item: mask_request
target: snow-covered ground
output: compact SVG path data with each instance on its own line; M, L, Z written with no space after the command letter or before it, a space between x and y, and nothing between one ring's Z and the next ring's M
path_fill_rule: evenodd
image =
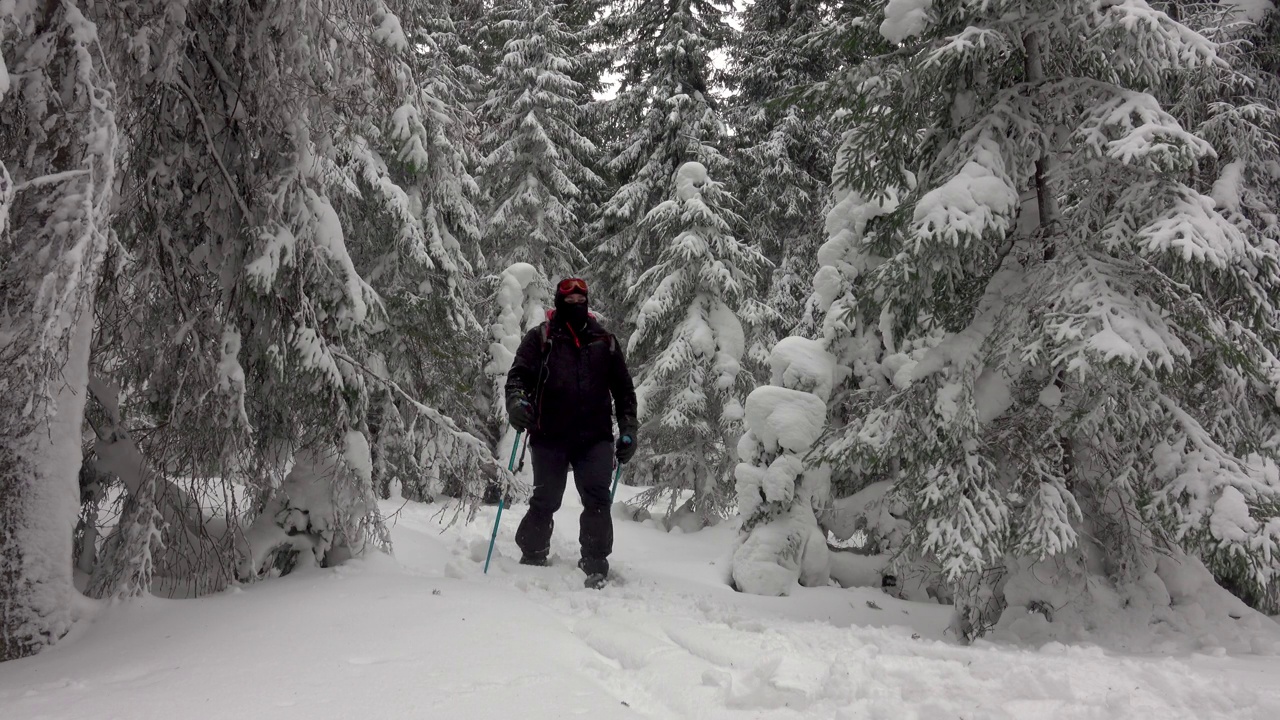
M395 558L375 557L330 570L312 570L199 600L151 600L104 608L87 602L72 637L41 656L0 665L0 719L244 718L517 719L566 718L881 718L895 720L961 718L1197 718L1270 719L1280 717L1280 658L1272 656L1134 656L1081 647L1018 648L985 643L963 648L942 638L949 614L945 607L903 602L872 590L798 589L790 599L737 595L723 584L733 528L723 526L692 535L668 534L650 524L618 522L615 561L617 583L601 591L583 590L576 562L576 499L570 489L556 529L552 568L524 568L515 563L514 531L524 506L504 512L498 550L488 576L480 573L495 509L488 508L473 525L440 530L434 506L383 504L394 517Z

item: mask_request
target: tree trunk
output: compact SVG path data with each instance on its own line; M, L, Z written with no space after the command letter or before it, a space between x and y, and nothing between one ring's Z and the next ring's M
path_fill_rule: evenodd
M80 436L85 402L90 339L93 320L87 301L82 304L61 372L63 383L56 396L56 405L30 426L30 432L0 437L0 661L31 655L61 638L70 629L74 594L72 558L73 531L79 514L79 469L82 459Z
M105 251L114 180L116 145L115 104L112 82L102 69L95 27L73 0L48 0L42 4L11 4L0 48L7 58L21 58L0 101L0 296L0 450L0 661L31 655L62 637L70 629L75 588L73 582L73 538L80 507L79 470L82 460L81 438L94 316L92 300Z

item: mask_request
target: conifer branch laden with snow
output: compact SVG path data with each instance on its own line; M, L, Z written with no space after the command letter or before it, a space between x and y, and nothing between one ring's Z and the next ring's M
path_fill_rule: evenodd
M742 216L750 219L743 231L744 239L756 245L775 267L762 290L769 313L752 321L758 331L747 348L754 362L766 367L771 346L800 327L805 303L816 266L816 251L823 238L823 214L828 201L833 151L838 142L830 115L814 101L800 98L801 89L828 80L840 61L836 37L820 35L830 27L832 9L820 1L758 0L742 11L742 32L729 47L732 56L727 78L739 91L729 99L736 146L732 161Z
M1277 375L1279 256L1271 229L1229 215L1233 203L1214 201L1211 175L1222 150L1169 110L1167 90L1181 79L1226 71L1231 59L1224 47L1140 0L1020 5L927 4L892 1L867 29L904 46L853 69L843 83L867 95L851 112L835 176L846 198L833 209L815 289L829 347L855 374L838 397L826 457L847 492L889 478L908 522L907 557L927 559L958 590L955 630L969 639L996 625L1006 602L1002 587L1018 588L1017 603L1035 603L1018 579L1030 567L1074 568L1060 582L1083 582L1087 558L1103 564L1120 590L1173 579L1154 558L1179 546L1220 574L1261 589L1276 581L1280 478L1276 477Z
M757 251L731 235L732 215L726 208L729 198L721 186L710 179L704 166L692 161L678 170L670 199L654 208L646 219L655 237L667 238L667 246L657 262L641 276L627 299L637 304L636 329L630 339L628 353L639 368L637 392L643 444L633 464L632 478L653 486L644 497L649 502L668 492L674 501L680 491L692 490L692 507L705 524L720 514L731 500L729 473L734 460L731 444L740 433L743 412L742 399L749 380L740 368L746 345L741 315L754 303L749 294L767 263Z

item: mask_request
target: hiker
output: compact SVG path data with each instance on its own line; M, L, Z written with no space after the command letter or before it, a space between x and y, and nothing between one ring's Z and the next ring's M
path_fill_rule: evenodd
M521 565L547 565L555 512L560 508L570 467L583 505L579 536L582 556L578 564L590 580L604 581L608 574L613 538L610 495L613 460L626 464L636 451L637 400L621 347L588 310L588 287L582 278L566 278L557 285L553 310L548 311L546 321L526 334L517 351L504 388L511 426L529 433L534 485L530 506L517 531L516 540L522 552ZM611 401L620 432L615 444L610 415Z

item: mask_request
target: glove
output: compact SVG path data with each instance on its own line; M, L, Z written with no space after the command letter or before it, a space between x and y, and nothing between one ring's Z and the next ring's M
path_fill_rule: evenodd
M511 426L520 431L524 431L529 429L533 422L533 418L532 405L526 400L521 397L508 404L508 413Z
M620 463L625 464L632 458L635 453L637 445L636 441L632 434L627 433L620 436L616 442L615 447L615 453L616 457Z

